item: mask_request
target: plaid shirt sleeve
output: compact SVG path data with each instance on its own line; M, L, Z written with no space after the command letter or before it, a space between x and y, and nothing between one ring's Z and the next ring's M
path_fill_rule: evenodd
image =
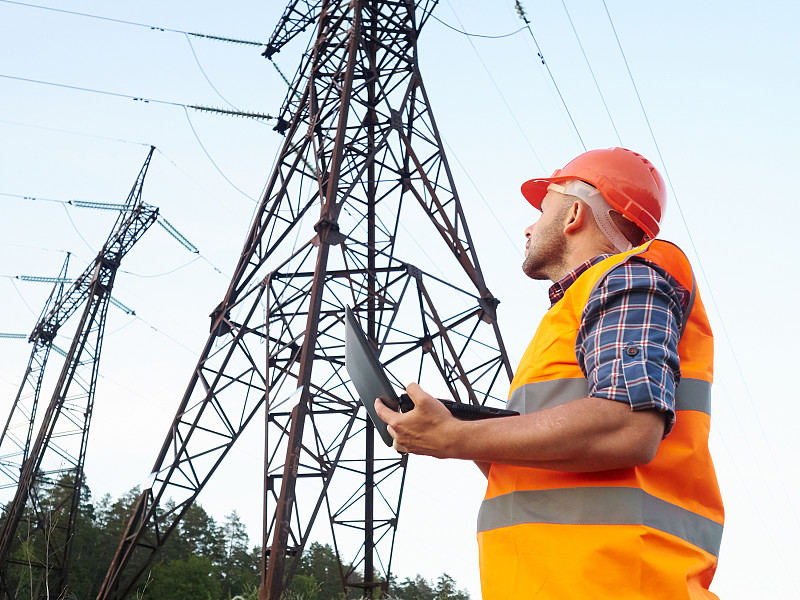
M589 381L589 396L630 403L632 410L654 409L664 413L666 421L665 435L669 433L675 421L674 398L676 386L680 379L680 363L677 349L684 310L688 305L689 292L656 264L642 259L631 259L614 269L591 294L584 310L576 344L576 353L580 367Z

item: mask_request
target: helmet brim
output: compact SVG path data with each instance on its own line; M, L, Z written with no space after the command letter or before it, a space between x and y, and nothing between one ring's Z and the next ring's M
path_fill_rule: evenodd
M541 207L542 201L546 194L548 186L553 183L560 183L577 178L573 177L566 177L562 176L560 177L539 178L529 180L523 183L521 187L521 193L530 204L536 209L541 211Z

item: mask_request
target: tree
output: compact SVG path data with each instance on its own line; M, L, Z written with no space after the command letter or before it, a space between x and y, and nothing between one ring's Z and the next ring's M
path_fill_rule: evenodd
M435 600L470 600L469 594L464 591L457 590L455 580L445 573L438 578L435 590Z
M444 572L438 579L435 588L430 581L426 581L419 573L413 580L407 578L398 586L393 580L388 597L393 600L470 600L470 595L466 592L461 590L457 590L455 580Z
M151 579L144 588L143 598L155 600L219 600L221 592L218 571L209 558L201 556L191 556L185 559L178 559L156 564L152 570Z
M254 554L248 551L249 539L245 527L235 509L227 516L224 524L221 529L224 552L224 557L220 566L222 598L231 598L235 596L243 595L259 585L258 572L260 560L260 548L258 554Z
M64 472L57 480L51 480L41 474L36 478L36 482L17 531L19 545L9 557L6 575L15 597L28 598L58 594L62 573L59 559L65 558L61 553L67 541L66 535L74 489L74 476ZM98 553L97 529L95 525L95 511L91 501L91 492L85 483L81 488L71 546L71 569L66 575L70 593L82 596L92 595L92 585Z
M324 545L314 542L307 548L302 557L290 589L298 595L305 593L310 595L304 596L308 600L339 600L344 598L345 594L341 575L343 568L334 550L328 544ZM312 580L317 583L316 587L310 584Z
M397 600L435 600L435 596L434 591L426 580L419 574L412 580L407 578L399 585L392 590L393 597Z
M229 600L238 596L250 600L257 600L260 577L261 547L248 548L250 539L236 510L227 515L221 527L200 505L193 505L187 511L177 531L170 537L153 567L129 597L156 600ZM133 488L114 501L108 493L94 503L88 486L83 486L72 546L72 565L68 578L70 593L79 598L95 598L109 564L140 495L139 488ZM29 510L20 530L20 544L13 554L8 574L11 587L16 598L36 598L46 593L48 584L52 585L52 574L36 566L42 561L53 528L58 526L62 511L57 510L65 491L56 483L39 488L40 509L50 517L41 524ZM361 598L360 590L352 589L346 595L341 575L350 571L350 566L342 565L332 546L313 542L304 552L285 600L341 600ZM456 589L456 583L448 574L442 574L434 585L418 575L398 585L393 576L389 584L389 600L470 600L469 595ZM163 508L170 510L175 506L167 502ZM361 572L353 575L363 582Z

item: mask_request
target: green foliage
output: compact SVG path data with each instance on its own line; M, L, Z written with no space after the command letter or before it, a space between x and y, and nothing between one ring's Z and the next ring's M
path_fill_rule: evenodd
M143 600L185 600L190 598L196 600L220 600L221 588L217 569L208 557L200 556L189 556L191 557L158 563L152 570L152 579L147 586L143 595Z
M231 598L237 596L245 597L248 591L259 588L259 577L260 547L252 552L248 551L249 540L244 526L238 514L235 510L227 516L221 531L221 539L224 543L223 556L220 565L222 598Z
M295 579L299 576L306 577L317 584L307 595L302 597L306 600L337 600L344 597L344 587L342 581L342 566L333 549L328 545L323 545L313 542L302 555ZM299 593L295 586L293 581L291 589Z
M236 598L259 600L261 547L252 548L245 527L236 511L232 511L220 525L198 504L190 506L131 597L143 600L230 600ZM83 488L72 546L72 566L68 576L69 594L82 600L96 597L110 562L141 496L140 489L134 488L115 500L107 494L93 503L88 486ZM49 570L38 567L47 560L47 548L62 542L57 536L60 520L66 519L64 507L69 495L67 488L56 482L39 492L40 506L48 508L49 520L43 527L28 513L19 528L20 543L13 554L8 570L8 581L16 598L38 598L57 593L59 572L51 566ZM342 582L345 575L350 582L363 580L363 575L348 565L342 564L331 546L312 542L301 556L291 584L283 600L360 600L362 592L354 587L346 591ZM428 582L418 575L399 584L392 578L387 596L376 591L374 599L397 600L470 600L468 594L457 590L455 581L444 573L435 583ZM127 565L137 571L145 563ZM172 510L175 505L167 505L163 510Z
M445 573L440 576L435 585L431 582L425 580L422 576L418 575L412 580L407 578L399 585L395 584L390 587L389 596L390 600L470 600L470 596L467 592L456 589L456 582L450 576Z

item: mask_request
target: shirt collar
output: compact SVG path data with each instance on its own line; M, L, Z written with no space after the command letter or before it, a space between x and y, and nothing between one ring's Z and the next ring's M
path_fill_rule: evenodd
M610 254L603 254L594 257L586 261L557 281L549 289L549 298L552 306L562 299L567 290L579 277L583 273L592 266L613 255Z

